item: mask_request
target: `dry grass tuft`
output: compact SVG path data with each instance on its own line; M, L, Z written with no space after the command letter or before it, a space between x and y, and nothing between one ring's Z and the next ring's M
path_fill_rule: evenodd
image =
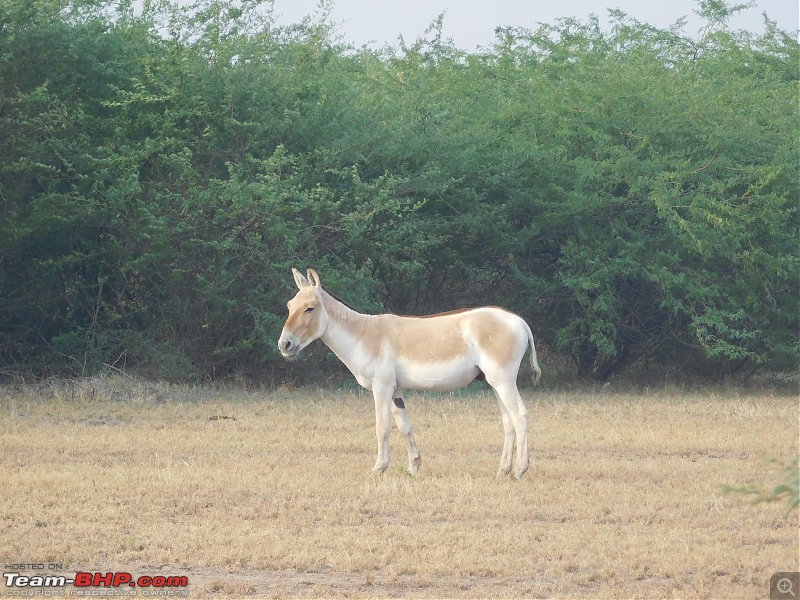
M65 563L69 570L129 570L135 574L187 574L192 597L381 597L765 597L773 572L798 570L798 511L784 519L785 505L752 505L720 492L720 485L773 484L768 458L798 454L798 400L766 393L660 391L641 394L536 393L530 402L532 468L522 483L494 479L503 432L494 396L482 392L439 396L409 395L407 401L424 461L418 480L405 474L405 449L396 430L391 441L393 467L381 478L370 475L374 449L372 400L367 394L303 389L254 392L190 388L105 379L57 385L0 389L0 553L6 560Z

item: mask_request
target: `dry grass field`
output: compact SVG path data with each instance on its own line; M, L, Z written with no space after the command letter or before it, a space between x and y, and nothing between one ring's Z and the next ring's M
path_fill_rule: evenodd
M494 396L479 390L450 395L408 394L407 402L424 462L418 480L405 474L405 447L396 430L391 437L392 467L380 478L369 473L375 457L372 397L358 392L298 389L255 392L156 385L111 378L57 384L0 388L0 557L9 562L62 563L65 571L129 571L135 575L186 575L190 597L283 597L766 598L772 573L798 570L798 510L786 517L786 503L755 505L720 491L721 484L778 484L770 457L784 458L798 453L798 398L774 393L656 391L636 393L522 391L530 409L532 467L522 482L494 479L502 443L502 427Z

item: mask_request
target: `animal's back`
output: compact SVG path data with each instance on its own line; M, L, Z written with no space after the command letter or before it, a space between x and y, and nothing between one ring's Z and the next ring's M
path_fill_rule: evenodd
M400 355L423 360L441 361L478 352L488 355L491 359L503 363L514 359L521 349L523 354L528 342L527 334L528 328L523 319L514 313L498 307L479 307L420 317L385 315L385 332L394 350Z

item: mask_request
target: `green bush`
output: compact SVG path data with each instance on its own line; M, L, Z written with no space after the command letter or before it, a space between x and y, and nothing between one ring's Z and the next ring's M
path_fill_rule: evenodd
M0 9L0 369L85 374L124 358L125 368L171 379L273 373L275 343L292 289L289 267L317 267L328 286L363 310L420 313L491 302L518 311L530 321L540 344L570 356L581 375L605 381L644 359L679 371L687 365L712 377L798 369L798 97L798 43L771 24L758 36L724 27L734 9L718 1L698 3L707 25L698 39L675 27L663 31L614 12L610 29L568 19L536 30L499 29L495 46L471 54L442 39L440 19L426 38L379 51L342 46L325 19L278 28L257 0L199 2L191 11L170 2L148 3L140 15L126 2L7 0Z

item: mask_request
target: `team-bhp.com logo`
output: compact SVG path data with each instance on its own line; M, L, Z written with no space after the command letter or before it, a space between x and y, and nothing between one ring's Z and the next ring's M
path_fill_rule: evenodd
M77 572L74 576L37 574L30 575L17 572L4 572L3 577L6 588L5 597L36 597L70 596L167 597L184 597L188 595L188 578L184 576L140 576L135 578L130 572ZM73 586L78 589L65 590L65 586Z

